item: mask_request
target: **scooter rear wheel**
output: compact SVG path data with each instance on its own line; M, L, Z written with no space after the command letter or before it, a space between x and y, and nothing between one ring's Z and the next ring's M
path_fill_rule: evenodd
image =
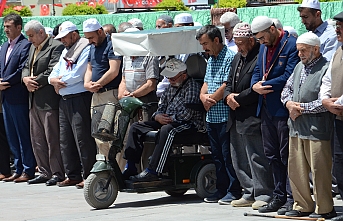
M112 178L107 189L104 189L108 180L110 176L108 172L101 172L99 173L90 174L85 182L84 189L84 195L85 199L89 205L97 209L102 209L107 208L111 205L113 204L117 197L118 193L118 185L116 179Z
M212 196L216 191L216 178L217 180L215 165L211 163L206 165L201 168L197 175L196 180L196 185L195 190L198 196L203 199L204 198Z

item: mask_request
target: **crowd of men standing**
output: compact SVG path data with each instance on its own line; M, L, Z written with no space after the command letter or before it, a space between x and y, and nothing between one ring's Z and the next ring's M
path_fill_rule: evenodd
M198 97L207 111L206 126L217 176L217 192L212 196L204 199L205 202L242 207L250 206L262 213L273 212L294 217L308 216L312 218L332 218L336 216L332 198L332 170L340 192L343 196L343 177L340 173L343 166L343 95L341 71L343 32L343 12L335 16L335 27L322 20L320 5L317 0L304 1L298 8L300 17L308 32L296 37L276 20L265 16L258 16L249 24L241 21L235 13L227 12L220 19L225 31L225 40L216 26L206 25L197 32L196 38L209 56L205 78ZM9 40L2 45L0 52L0 86L2 106L2 114L0 118L0 180L7 182L45 183L50 185L83 187L93 165L97 152L108 155L109 143L91 138L91 106L117 101L122 97L131 96L152 101L179 75L187 80L185 61L189 55L176 55L173 62L183 68L159 82L159 72L163 67L164 58L116 56L113 51L111 38L97 20L92 18L83 22L83 38L74 23L67 21L61 24L55 37L48 36L42 24L32 19L23 27L28 39L22 34L22 20L19 15L11 14L4 17L4 29ZM173 19L163 14L156 21L156 28L167 28L174 26L195 25L190 15L186 14ZM150 168L136 176L137 181L157 180L162 168ZM138 19L120 24L118 32L142 30L144 25ZM135 160L128 159L124 176L137 175ZM15 172L11 173L9 160L10 149L14 156ZM311 182L315 202L311 199ZM40 175L35 177L36 165ZM154 116L151 112L144 120ZM338 217L334 220L343 220L343 217ZM181 87L178 83L171 87Z

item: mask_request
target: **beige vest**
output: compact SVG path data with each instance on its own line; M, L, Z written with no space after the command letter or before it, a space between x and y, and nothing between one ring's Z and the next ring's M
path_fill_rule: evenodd
M333 58L331 74L331 97L340 97L343 93L343 71L342 73L343 65L343 59L342 61L343 52L342 47L339 47L335 53Z

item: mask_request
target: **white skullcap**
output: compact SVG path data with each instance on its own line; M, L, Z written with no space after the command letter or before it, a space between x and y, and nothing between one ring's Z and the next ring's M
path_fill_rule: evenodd
M296 43L298 44L300 43L309 45L314 46L320 46L320 41L319 37L312 32L307 32L303 34L298 37Z
M140 31L138 28L128 28L123 32L135 32Z
M233 30L233 36L234 38L241 37L249 37L253 36L251 29L251 27L248 23L244 22L236 24Z
M295 29L291 26L284 26L283 29L284 30L290 32L288 33L295 36L299 36L298 35Z
M314 9L321 10L320 7L320 5L319 0L303 0L303 1L300 7L305 8L310 8Z
M272 19L271 19L266 16L258 16L254 18L251 24L251 29L253 34L257 34L257 33L265 30L271 26L272 26L273 23Z
M193 23L193 19L191 14L187 13L181 13L177 15L176 15L174 19L174 24L178 24Z
M94 18L90 18L83 22L83 32L91 32L99 30L101 27L102 29L102 27L98 21Z
M137 18L133 18L128 21L130 23L136 28L138 27L139 28L143 28L143 24L141 20Z

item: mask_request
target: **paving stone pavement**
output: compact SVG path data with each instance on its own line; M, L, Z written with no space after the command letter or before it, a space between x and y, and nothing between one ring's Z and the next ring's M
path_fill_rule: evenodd
M43 184L39 184L29 185L25 183L10 183L0 182L0 190L1 194L0 203L0 221L85 221L114 221L137 221L156 221L173 221L177 220L188 221L199 220L203 221L210 220L250 221L269 220L283 220L258 217L247 217L243 216L244 212L257 213L250 208L236 208L229 205L222 205L205 203L196 195L194 190L190 190L182 197L175 198L169 196L163 192L157 192L141 194L120 192L115 202L110 208L101 210L96 210L90 207L85 200L83 194L83 190L76 189L75 187L62 187L52 186L48 187ZM342 214L342 206L343 204L341 200L335 200L335 209ZM271 215L276 215L276 213L271 213Z

